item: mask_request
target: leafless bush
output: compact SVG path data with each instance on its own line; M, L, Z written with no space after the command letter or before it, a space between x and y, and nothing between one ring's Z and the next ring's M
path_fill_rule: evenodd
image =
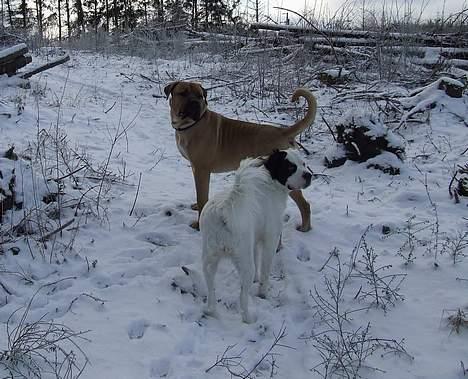
M281 342L286 336L286 329L284 323L277 334L274 334L274 339L272 343L250 369L244 366L243 362L244 358L245 349L242 349L238 352L234 352L236 345L229 345L224 351L221 356L217 356L215 363L205 370L206 374L216 367L223 369L228 372L231 378L252 379L263 376L259 368L264 362L269 361L269 377L272 378L276 373L275 371L277 367L275 357L279 354L275 351L279 348L290 348L290 347L281 343Z
M11 211L6 222L0 224L0 244L11 247L18 238L26 237L32 258L38 253L42 258L51 261L62 261L56 257L58 253L62 255L72 250L75 237L79 227L81 217L87 213L83 202L80 197L84 191L83 176L89 173L89 167L79 157L71 146L65 133L61 130L57 133L53 130L48 131L43 129L38 133L37 138L20 156L21 161L18 165L17 178L21 178L22 186L16 186L13 190L27 200L22 207L22 211ZM65 230L71 231L67 240L57 239ZM38 184L46 189L38 189Z
M63 324L52 321L45 321L46 315L35 321L28 320L32 303L37 293L46 286L42 286L35 293L20 316L17 325L13 326L13 321L16 317L19 310L12 313L6 322L7 336L7 346L0 350L0 367L7 373L9 378L40 379L47 373L58 379L78 379L85 369L88 362L88 358L78 343L86 332L76 332ZM50 282L47 286L55 284Z
M323 378L341 377L348 378L355 378L360 377L360 372L364 365L366 360L377 351L381 351L383 355L390 354L404 355L410 357L403 346L403 341L398 341L394 339L378 338L372 336L370 332L370 322L363 326L354 326L350 315L369 308L354 309L349 306L344 310L347 301L345 294L348 282L353 276L356 269L355 258L351 258L351 263L346 267L341 262L339 253L335 248L324 267L328 268L334 273L332 277L325 275L325 293L321 293L316 287L311 295L316 311L315 317L326 326L323 331L305 337L319 353L321 361L312 369ZM357 276L369 282L369 274L365 273L363 277ZM332 259L336 260L336 266L329 265ZM377 294L377 298L382 302L382 297ZM360 250L358 246L353 254ZM372 370L381 371L377 367ZM363 236L358 245L362 244Z
M460 203L460 196L468 196L468 162L464 166L460 165L456 168L454 173L449 184L449 191L450 197L454 199L455 203Z
M443 245L441 253L448 253L451 258L452 258L453 264L457 264L464 258L468 255L465 251L468 247L468 232L458 231L456 235L453 238L447 237Z
M319 353L322 361L313 367L313 371L317 373L324 378L342 377L352 379L361 377L360 372L362 368L364 368L383 373L384 371L378 368L365 365L365 361L376 352L379 351L382 356L392 354L406 357L413 359L407 352L403 345L403 341L397 341L393 339L377 338L370 333L371 326L369 322L366 327L360 327L353 329L344 330L336 329L323 332L310 337L312 345Z
M18 153L20 163L15 174L17 179L23 178L22 188L15 186L14 191L30 199L20 212L12 210L4 223L0 217L0 248L10 249L18 238L25 236L33 260L38 252L43 259L60 263L67 252L71 252L80 226L90 216L102 220L107 220L107 195L114 183L125 184L130 175L123 161L123 170L117 173L112 172L110 164L115 155L118 144L122 142L128 146L127 132L133 126L138 113L127 124L123 124L122 115L123 111L121 105L119 123L114 130L109 130L110 146L106 159L101 163L97 163L88 155L84 149L73 145L66 133L61 127L61 108L66 87L66 82L61 93L55 96L55 106L57 110L57 118L55 124L48 128L42 128L38 118L36 137L22 153ZM38 107L42 91L34 93ZM67 238L59 238L65 233ZM37 188L39 183L42 189Z
M414 215L405 221L405 225L401 228L397 228L389 232L388 236L394 235L403 236L403 243L397 251L397 255L401 257L404 261L404 265L409 265L413 263L416 258L416 250L418 246L423 246L427 245L427 241L419 237L420 233L430 228L432 226L428 220L416 221L416 216Z
M451 332L455 332L459 334L462 328L468 328L468 315L465 310L459 308L456 310L448 311L444 311L444 313L448 313L448 316L446 318L447 323L450 328L451 328Z
M120 114L118 124L113 136L111 137L110 148L106 159L102 167L102 175L98 189L96 200L96 206L97 214L99 215L100 206L101 202L101 197L108 175L111 177L112 175L108 174L109 165L115 149L119 140L124 139L127 141L127 147L128 143L127 135L128 131L135 125L135 121L139 114L141 109L137 112L133 118L129 121L127 125L122 125L123 99L121 99Z
M355 297L361 301L370 301L370 305L380 308L387 312L389 305L393 306L398 302L404 299L403 295L399 292L401 284L406 279L406 274L401 273L391 274L385 273L392 268L392 265L379 266L377 262L378 255L373 247L369 246L365 238L367 232L363 234L353 253L353 271L350 276L353 278L358 278L364 281ZM359 252L362 253L361 258L357 257Z

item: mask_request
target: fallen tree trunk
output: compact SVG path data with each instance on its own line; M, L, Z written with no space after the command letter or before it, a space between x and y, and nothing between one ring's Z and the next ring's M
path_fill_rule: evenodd
M243 48L238 51L242 54L255 54L273 51L284 50L294 50L300 48L304 47L303 46L302 44L296 44L292 45L287 45L275 47L270 47L250 48Z
M18 76L23 79L27 79L34 75L64 63L70 60L70 56L68 54L63 57L55 60L43 65L36 68L30 71L28 71L20 75Z

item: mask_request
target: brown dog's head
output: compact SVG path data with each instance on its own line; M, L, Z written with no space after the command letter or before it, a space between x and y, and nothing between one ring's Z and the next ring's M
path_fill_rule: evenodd
M204 114L207 108L207 92L199 83L189 82L176 81L169 84L163 89L167 98L171 97L169 101L171 109L171 118L172 126L177 129L182 129L198 121Z

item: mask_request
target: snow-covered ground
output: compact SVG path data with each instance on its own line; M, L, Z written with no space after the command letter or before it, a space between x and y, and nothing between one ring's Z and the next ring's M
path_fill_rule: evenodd
M74 52L70 62L31 78L31 89L7 87L0 77L0 151L14 144L20 154L37 142L43 128L51 135L67 135L68 145L97 166L105 166L120 178L103 190L98 211L86 216L70 207L64 207L61 224L74 220L61 236L57 233L41 248L23 238L1 245L0 256L0 353L7 349L7 320L11 329L17 325L24 308L9 318L16 309L26 306L35 293L28 315L28 320L53 320L76 331L88 331L77 343L90 360L81 378L160 378L187 379L240 377L319 378L325 372L314 335L339 340L325 314L332 318L334 309L324 310L321 299L333 302L325 283L333 287L338 274L337 250L345 283L340 294L339 313L347 318L339 321L346 332L358 331L358 339L370 323L367 339L371 342L400 341L407 353L396 354L380 349L361 364L360 376L372 378L463 378L462 363L468 368L467 329L457 333L447 324L447 317L459 310L468 314L468 248L454 260L449 246L468 230L468 202L463 196L457 205L448 195L448 186L456 166L468 162L468 96L456 99L439 94L440 105L418 117L425 123L410 123L398 130L406 142L406 158L397 177L350 161L341 167L326 169L323 165L324 152L335 143L320 115L334 125L336 114L367 107L362 100L336 101L336 90L311 82L320 107L310 138L302 142L311 154L305 157L312 170L332 176L330 184L318 179L304 193L313 206L313 230L304 234L295 229L301 218L295 205L288 202L282 248L276 256L268 299L251 297L251 307L257 316L256 324L242 324L238 308L239 285L236 272L228 261L219 269L217 278L218 319L204 317L202 311L205 291L201 271L201 235L188 226L197 214L189 208L194 199L194 187L190 165L178 153L170 124L168 104L161 91L170 78L202 77L225 63L209 58L201 64L192 57L175 61L157 60L150 62L137 58ZM294 122L290 115L272 112L267 103L262 113L254 113L258 102L238 100L224 86L209 92L210 108L228 116L286 124ZM395 296L380 293L379 304L375 304L362 254L375 252L375 265L382 280L389 282ZM212 176L211 193L217 192L232 183L232 173ZM16 172L30 173L28 160L15 161ZM67 180L64 201L80 190ZM345 278L353 251L357 255L351 276ZM406 94L410 92L384 83L379 88ZM82 184L95 184L94 197L99 191L99 182L87 176ZM285 329L285 336L269 351L276 337ZM208 79L201 80L206 87L218 84ZM22 210L4 217L22 218ZM186 276L181 267L188 267L192 276ZM226 351L223 361L211 368Z

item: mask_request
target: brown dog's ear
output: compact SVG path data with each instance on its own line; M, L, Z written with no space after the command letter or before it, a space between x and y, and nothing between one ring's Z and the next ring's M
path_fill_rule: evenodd
M207 95L207 90L200 85L201 89L202 89L203 95L206 101Z
M174 88L179 82L177 81L169 83L164 89L164 93L166 94L166 99L168 99L170 94L171 94Z

